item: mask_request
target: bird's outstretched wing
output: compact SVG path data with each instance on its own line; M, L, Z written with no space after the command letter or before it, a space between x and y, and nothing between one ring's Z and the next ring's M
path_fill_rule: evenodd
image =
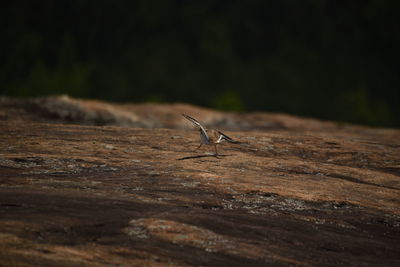
M219 135L220 135L217 141L217 143L219 143L223 140L225 140L231 143L235 143L236 144L241 143L239 142L234 140L225 134L219 131L218 130Z
M204 135L208 138L207 139L209 138L207 133L204 127L195 119L185 114L182 114L182 116L183 116L190 121L196 125L199 126Z

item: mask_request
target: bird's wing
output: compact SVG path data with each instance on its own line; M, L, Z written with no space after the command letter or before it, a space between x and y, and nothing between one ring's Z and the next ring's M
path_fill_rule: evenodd
M185 114L182 114L182 116L183 116L190 121L200 127L200 128L203 133L207 138L208 139L209 139L208 135L204 127L195 119Z
M220 135L217 141L217 143L219 143L223 140L225 140L231 143L239 143L239 142L234 140L225 134L219 131L218 130L219 135Z

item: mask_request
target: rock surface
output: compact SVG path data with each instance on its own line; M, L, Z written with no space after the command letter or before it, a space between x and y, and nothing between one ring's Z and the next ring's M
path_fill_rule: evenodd
M183 104L166 105L150 104L114 104L88 100L79 100L63 96L21 100L2 97L0 101L0 265L7 266L264 266L400 266L400 130L371 128L300 118L282 114L253 113L247 114L225 113ZM211 147L203 147L197 152L192 151L198 144L198 133L180 113L187 113L210 127L217 127L242 144L221 144L219 159L213 156Z

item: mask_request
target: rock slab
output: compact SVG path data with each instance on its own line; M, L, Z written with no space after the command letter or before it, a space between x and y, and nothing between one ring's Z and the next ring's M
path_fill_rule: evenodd
M285 266L400 266L400 130L372 128L299 118L281 114L256 113L248 114L225 113L184 104L166 105L144 104L116 104L63 97L24 99L1 98L0 104L0 266ZM183 112L197 118L210 127L218 127L242 143L220 145L220 158L213 157L213 147L205 147L193 153L199 141L198 132L179 114Z

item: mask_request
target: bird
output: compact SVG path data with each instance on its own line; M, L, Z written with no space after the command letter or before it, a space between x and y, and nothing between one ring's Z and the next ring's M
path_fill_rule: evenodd
M217 145L224 141L225 141L236 144L240 142L234 140L225 134L220 131L216 130L212 130L212 129L208 130L201 125L197 120L185 114L182 114L183 118L184 117L199 127L200 137L200 145L193 151L197 151L203 144L208 145L213 145L215 150L215 156L218 157Z

